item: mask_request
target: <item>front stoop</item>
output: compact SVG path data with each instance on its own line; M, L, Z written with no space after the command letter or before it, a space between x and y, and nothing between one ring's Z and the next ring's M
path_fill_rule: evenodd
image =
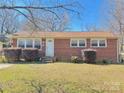
M121 63L124 63L124 52L121 52L120 54L120 58L119 58Z
M42 62L45 63L52 63L56 61L55 59L57 58L53 57L45 56L46 57L42 57Z

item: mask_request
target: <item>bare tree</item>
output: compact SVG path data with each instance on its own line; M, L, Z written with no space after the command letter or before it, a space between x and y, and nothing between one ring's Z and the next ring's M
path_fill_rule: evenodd
M123 34L124 30L123 32L124 24L124 5L123 7L124 1L122 0L111 0L110 4L111 6L110 11L109 9L109 13L110 17L109 16L110 19L109 20L110 26L114 32L115 31L119 33L119 34Z
M46 24L47 28L46 26L47 29L45 30L50 31L61 31L59 32L65 31L69 29L68 22L69 24L69 17L67 13L62 14L60 15L60 19L57 19L54 15L50 17L50 16L47 17L48 23Z
M46 12L48 13L52 13L56 18L60 19L59 14L61 13L57 11L61 11L59 10L63 11L67 11L78 14L80 13L74 8L76 7L78 3L76 2L71 2L71 1L68 3L58 3L54 5L46 5L46 6L42 4L41 3L42 0L22 0L24 3L25 1L25 3L21 5L17 4L16 0L2 0L4 1L0 1L0 10L6 11L5 10L11 11L15 11L18 15L22 15L27 19L28 19L29 22L34 23L32 24L36 27L34 28L39 28L38 24L37 26L37 20L36 22L37 18L36 20L34 14L32 11L36 11L42 14L45 12L46 14Z
M18 26L18 21L16 13L15 15L14 12L10 12L6 10L7 11L0 11L0 34L10 34L16 32L17 32Z
M96 25L86 25L84 28L86 29L84 30L90 32L94 31L98 31L101 30L97 28Z
M54 15L50 13L51 14L46 13L48 14L44 14L46 15L44 16L35 17L35 22L38 26L39 27L38 30L43 31L58 32L59 31L60 32L65 31L69 29L69 24L68 26L69 21L69 17L67 13L62 13L64 14L59 15L59 19ZM37 29L33 24L33 23L27 20L23 26L22 25L23 30L28 31L36 30Z
M124 42L124 0L109 0L110 8L108 14L109 12L109 19L108 19L110 30L115 33L119 34L120 38L120 41L121 47Z

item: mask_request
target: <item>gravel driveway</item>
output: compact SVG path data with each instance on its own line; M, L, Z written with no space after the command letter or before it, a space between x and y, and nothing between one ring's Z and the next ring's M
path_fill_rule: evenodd
M6 68L12 66L14 64L0 64L0 69Z

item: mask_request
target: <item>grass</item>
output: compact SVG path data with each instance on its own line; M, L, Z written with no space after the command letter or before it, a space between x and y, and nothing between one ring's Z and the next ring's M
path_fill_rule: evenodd
M11 67L5 69L1 69L0 72L0 91L3 91L3 93L124 93L124 65L100 65L82 64L62 63L52 63L50 64L20 64L14 65Z
M0 54L0 63L5 63L7 61L4 56L1 56Z

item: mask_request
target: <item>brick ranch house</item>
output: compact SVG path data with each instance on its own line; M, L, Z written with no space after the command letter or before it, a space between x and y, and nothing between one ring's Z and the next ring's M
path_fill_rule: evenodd
M96 59L99 60L107 59L112 60L113 63L117 63L118 61L118 40L117 35L116 37L113 33L107 32L28 32L24 31L22 32L18 32L14 34L13 33L12 40L12 45L13 47L30 48L38 48L40 52L40 55L41 57L46 56L55 57L59 60L70 60L72 56L77 56L81 58L82 57L82 53L81 51L88 49L92 49L96 51Z

